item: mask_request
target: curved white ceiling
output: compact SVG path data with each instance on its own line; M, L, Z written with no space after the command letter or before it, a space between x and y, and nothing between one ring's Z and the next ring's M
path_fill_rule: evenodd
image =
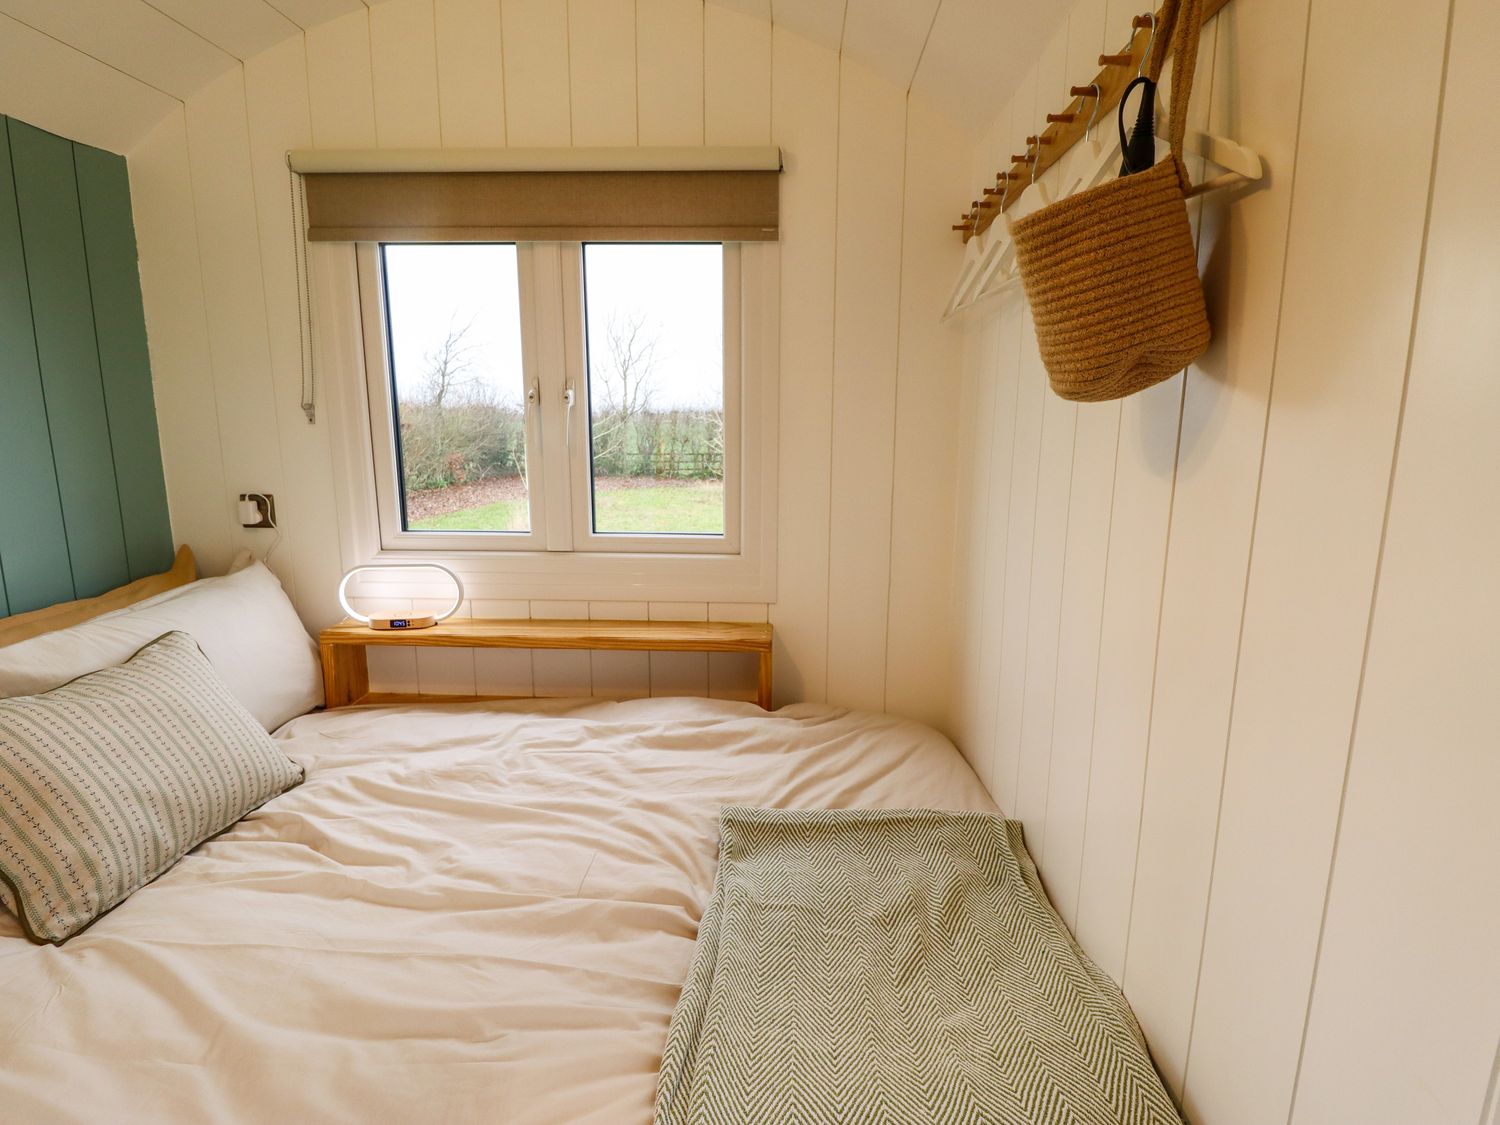
M301 30L387 0L0 0L0 111L112 151L128 152L159 120L217 76ZM960 123L976 133L1007 98L1071 5L1069 0L705 0L774 23L863 63L899 86L920 91Z

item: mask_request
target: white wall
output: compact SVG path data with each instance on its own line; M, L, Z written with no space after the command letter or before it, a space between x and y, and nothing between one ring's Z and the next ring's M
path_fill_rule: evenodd
M1491 193L1500 146L1483 65L1500 41L1500 19L1491 0L1239 0L1205 30L1193 118L1260 150L1271 172L1261 190L1208 198L1197 221L1215 343L1187 373L1119 403L1072 406L1049 392L1020 296L976 311L965 327L952 729L1001 805L1021 819L1050 893L1086 948L1126 989L1161 1069L1192 1120L1213 1125L1476 1125L1490 1119L1500 1022L1500 752L1500 600L1499 350L1500 238ZM1134 7L1118 0L1084 0L973 158L970 195L1094 67L1092 55L1125 42Z
M275 493L284 533L270 559L311 627L333 620L340 556L327 424L308 426L300 410L299 341L286 149L297 146L780 144L787 154L782 193L779 600L768 605L526 601L475 603L472 612L496 615L758 619L777 625L777 701L827 700L941 721L945 715L958 378L958 335L935 324L958 251L946 228L961 204L968 140L917 94L759 17L693 0L393 0L319 25L254 57L202 88L129 153L147 315L174 531L215 571L243 544L263 554L268 543L236 526L231 499L244 489ZM747 695L752 668L734 656L545 653L502 656L410 651L388 657L376 671L386 689Z

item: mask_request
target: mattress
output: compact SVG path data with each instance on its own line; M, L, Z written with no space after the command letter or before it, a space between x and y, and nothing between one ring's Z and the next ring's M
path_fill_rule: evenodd
M650 1121L658 1063L715 874L717 815L724 804L801 808L911 807L994 812L992 801L950 742L928 728L889 717L800 704L769 715L752 705L697 699L359 708L304 716L277 732L280 746L309 771L306 782L219 836L61 948L28 944L11 916L0 914L0 1096L5 1120L65 1122L480 1122L625 1125Z

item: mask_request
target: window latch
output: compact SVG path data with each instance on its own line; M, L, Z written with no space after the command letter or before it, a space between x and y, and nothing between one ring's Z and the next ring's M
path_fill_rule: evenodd
M537 406L540 398L538 381L534 379L528 388L526 394L526 400L529 409Z
M567 385L563 396L566 406L565 430L567 447L571 448L572 427L571 422L572 413L575 402L575 389L571 380Z

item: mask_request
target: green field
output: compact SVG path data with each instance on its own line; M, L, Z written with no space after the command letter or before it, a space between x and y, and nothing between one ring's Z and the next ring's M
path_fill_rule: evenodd
M410 522L408 530L417 531L439 530L446 531L527 531L528 515L526 502L522 500L498 502Z
M677 533L722 534L724 530L723 482L710 482L621 489L599 488L595 495L595 531L602 533ZM409 530L478 531L526 531L528 514L525 500L497 502L412 522Z

